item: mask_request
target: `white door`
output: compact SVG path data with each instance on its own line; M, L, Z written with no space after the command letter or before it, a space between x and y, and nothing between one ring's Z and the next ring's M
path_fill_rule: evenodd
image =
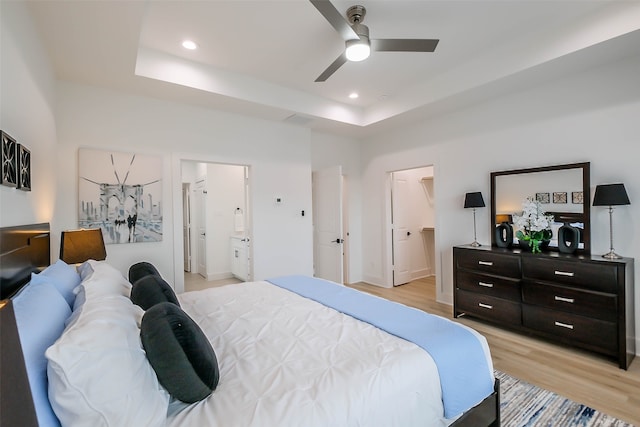
M350 242L349 235L349 224L348 217L349 219L348 209L349 205L348 200L348 182L344 176L341 177L342 189L342 209L343 237L342 250L343 254L342 258L343 272L343 283L345 284L349 283L349 261L348 256L350 252L349 247Z
M183 183L182 189L183 205L183 242L184 264L184 272L191 272L191 241L190 237L191 229L191 217L190 194L190 183Z
M244 165L244 214L244 239L242 240L244 245L244 255L245 281L251 281L253 276L252 271L252 248L250 228L251 220L250 190L249 167Z
M412 236L408 226L409 222L409 209L410 203L409 184L406 179L392 173L392 190L391 194L392 212L392 248L393 270L393 285L395 286L411 282L410 257L410 249L409 240Z
M342 217L342 173L341 166L331 167L313 173L312 179L313 183L312 195L314 226L314 276L343 284L343 240Z
M194 193L195 217L195 226L198 234L197 239L197 273L207 278L206 261L206 189L204 181L198 181L196 184L196 188Z

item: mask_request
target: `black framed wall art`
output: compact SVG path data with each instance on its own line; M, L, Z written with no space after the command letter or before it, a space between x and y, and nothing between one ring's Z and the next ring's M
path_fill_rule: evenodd
M31 191L31 152L27 148L20 144L18 144L18 177L17 188L18 188L24 191Z
M15 139L3 131L0 131L1 147L1 156L2 168L0 176L0 184L13 187L18 187L18 145Z

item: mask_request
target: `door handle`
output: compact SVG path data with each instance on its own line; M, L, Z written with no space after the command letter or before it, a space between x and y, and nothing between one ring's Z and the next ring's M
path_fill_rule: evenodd
M335 239L337 240L332 241L332 243L338 243L340 244L344 242L344 240L339 238Z

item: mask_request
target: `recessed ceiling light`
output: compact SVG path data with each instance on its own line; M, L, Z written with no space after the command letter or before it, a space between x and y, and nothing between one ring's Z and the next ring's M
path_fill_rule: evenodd
M349 94L349 98L354 99L358 98L359 97L358 93L354 92L353 92Z
M182 46L186 49L193 50L195 50L197 47L196 43L190 40L186 40L182 42Z

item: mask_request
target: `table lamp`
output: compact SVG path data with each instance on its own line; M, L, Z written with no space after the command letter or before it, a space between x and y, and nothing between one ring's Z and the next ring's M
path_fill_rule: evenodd
M84 229L64 231L61 234L60 255L60 259L68 264L80 264L90 259L99 260L106 260L106 251L101 228L95 228L93 229Z
M472 247L478 247L482 245L477 241L476 232L476 208L485 207L485 203L481 192L469 192L471 193L466 193L464 203L464 208L473 208L474 228L474 240L471 244Z
M610 230L610 251L602 256L608 259L619 259L623 257L615 253L613 246L613 235L612 218L613 206L622 205L629 205L630 202L623 183L618 183L616 184L597 185L596 188L593 202L593 206L609 206Z

